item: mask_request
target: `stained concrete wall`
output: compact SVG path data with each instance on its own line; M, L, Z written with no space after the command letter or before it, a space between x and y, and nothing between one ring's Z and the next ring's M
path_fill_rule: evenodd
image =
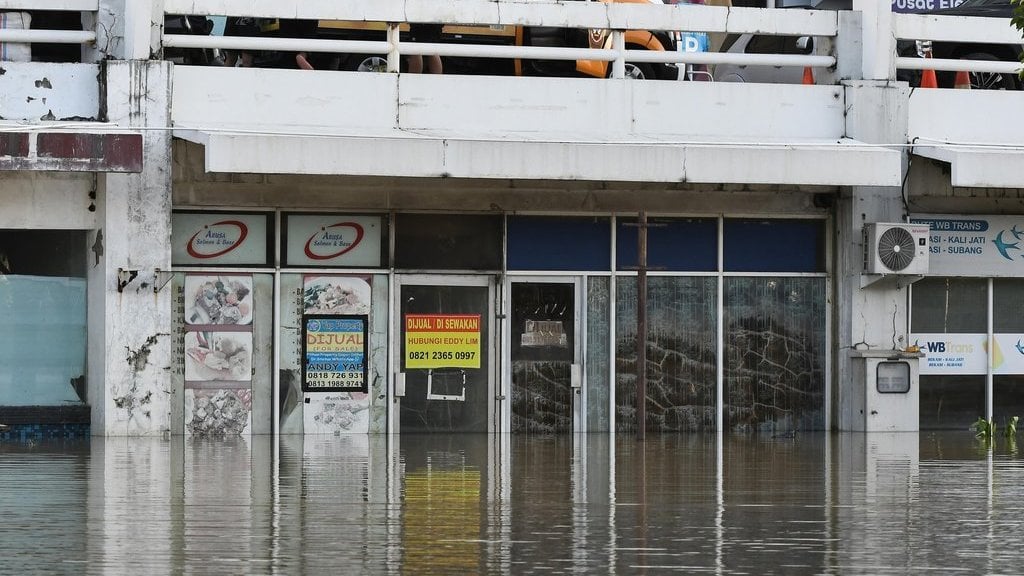
M157 270L170 269L170 136L165 130L146 131L143 143L143 171L135 174L100 174L97 195L97 242L103 249L89 270L89 392L93 413L93 433L107 435L157 435L169 431L171 327L171 291L154 291ZM144 127L168 125L170 65L164 62L124 61L108 63L107 101L110 120L124 126ZM130 282L119 287L119 268L137 274Z

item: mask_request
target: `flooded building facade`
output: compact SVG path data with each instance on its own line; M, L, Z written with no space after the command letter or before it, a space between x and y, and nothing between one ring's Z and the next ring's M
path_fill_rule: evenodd
M66 424L69 408L94 435L342 434L444 432L552 433L637 431L641 418L648 431L916 430L920 426L959 427L999 405L1013 405L1018 327L1012 311L1020 275L1012 266L1021 205L1020 122L951 122L944 110L1013 109L1018 93L916 89L895 79L895 39L887 31L913 35L923 20L864 2L853 11L788 14L785 10L702 6L581 5L579 16L565 16L562 3L466 2L449 10L410 0L331 7L254 7L227 0L208 1L199 17L235 16L394 23L388 72L227 67L170 61L170 50L241 49L226 36L185 39L160 27L168 16L199 9L182 0L136 3L85 0L47 5L84 14L81 62L3 62L5 149L0 150L1 235L9 263L0 294L6 355L0 373L0 402L6 416ZM401 22L593 28L602 21L623 41L638 17L650 29L746 33L773 28L823 39L805 65L815 73L815 85L717 83L689 81L681 59L683 80L633 81L623 77L627 57L607 46L608 78L410 74L400 69ZM916 264L878 268L877 223L910 235ZM249 38L252 50L298 50L277 38ZM370 50L339 39L328 51ZM1000 344L1002 363L986 352L989 339ZM53 31L34 42L73 41Z

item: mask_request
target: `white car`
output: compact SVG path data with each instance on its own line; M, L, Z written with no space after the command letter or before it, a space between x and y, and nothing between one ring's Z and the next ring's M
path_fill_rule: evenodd
M719 51L728 53L805 55L817 53L818 43L814 37L759 34L729 34L725 39ZM727 82L779 83L800 84L803 80L804 68L799 66L754 66L730 64L719 64L714 68L713 75L714 81ZM851 9L853 0L809 0L806 4L786 6L793 9L809 9L832 10Z

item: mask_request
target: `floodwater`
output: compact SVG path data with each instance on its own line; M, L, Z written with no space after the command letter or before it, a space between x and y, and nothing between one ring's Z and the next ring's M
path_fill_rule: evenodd
M592 435L555 437L448 435L385 437L256 437L244 440L88 439L77 441L0 441L0 572L14 574L630 574L1019 574L1024 572L1024 463L1012 442L997 437L991 449L966 431L938 434L799 434L792 438L741 436L649 436L644 443L627 436Z

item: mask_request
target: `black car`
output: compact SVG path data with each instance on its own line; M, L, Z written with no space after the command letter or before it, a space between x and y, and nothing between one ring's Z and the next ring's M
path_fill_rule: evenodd
M932 42L932 57L940 59L956 59L1002 61L1020 61L1024 45L992 44L965 42L942 42ZM931 11L927 13L938 15L1001 18L1006 20L1006 25L1011 26L1014 7L1010 0L966 0L957 7ZM1022 89L1021 79L1016 75L1004 73L970 72L971 89L1000 89L1011 90ZM955 72L936 72L939 87L953 87ZM901 42L898 49L901 56L912 56L917 55L918 50L915 42ZM900 78L909 81L913 85L918 85L919 72L901 71Z

